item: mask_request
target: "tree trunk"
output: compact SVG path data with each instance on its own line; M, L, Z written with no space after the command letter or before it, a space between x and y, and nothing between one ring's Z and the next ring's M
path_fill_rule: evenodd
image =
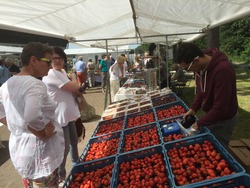
M217 27L212 29L211 29L207 31L207 46L208 48L212 48L216 47L214 48L219 48L219 35L220 35L219 31L219 27Z

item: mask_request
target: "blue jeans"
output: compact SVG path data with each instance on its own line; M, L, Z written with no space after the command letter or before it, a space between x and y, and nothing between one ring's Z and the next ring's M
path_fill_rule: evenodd
M207 127L211 132L220 142L226 149L228 149L228 145L231 139L232 133L234 128L237 124L238 120L238 114L233 117L233 118L218 122L214 124L207 126Z
M76 163L79 157L78 150L78 146L77 148L78 142L78 138L76 128L75 121L72 121L68 123L67 126L63 127L64 136L65 140L65 145L64 158L61 164L58 169L59 177L63 179L64 178L66 177L66 169L65 167L68 153L70 153L70 158L72 162L72 164Z
M104 89L106 85L107 79L107 72L102 72L101 76L102 78L101 88Z

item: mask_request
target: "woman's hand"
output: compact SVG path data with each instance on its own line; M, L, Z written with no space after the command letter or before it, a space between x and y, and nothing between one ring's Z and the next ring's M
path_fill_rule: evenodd
M53 123L51 122L49 122L45 127L45 128L39 131L38 131L34 129L29 126L28 127L28 128L31 132L33 134L39 138L47 139L51 137L55 134L56 134L55 127Z

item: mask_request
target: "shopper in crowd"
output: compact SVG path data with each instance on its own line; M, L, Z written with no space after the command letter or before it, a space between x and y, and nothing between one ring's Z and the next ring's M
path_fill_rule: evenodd
M134 60L133 69L136 71L141 71L143 66L142 63L141 59L140 61L140 56L139 55L135 55Z
M215 48L209 49L203 52L199 47L192 43L184 43L178 48L177 61L184 70L195 72L196 88L196 93L195 98L188 112L184 116L185 119L189 115L195 115L200 108L207 113L204 116L200 117L198 121L192 126L196 129L206 125L209 129L222 144L226 147L230 141L233 129L237 122L238 107L236 85L236 75L230 62L225 54Z
M92 58L90 58L88 59L87 68L88 82L90 87L94 87L95 85L95 80L94 76L95 68L95 64L92 60Z
M160 79L159 79L157 75L158 80L160 80L160 84L159 83L160 89L162 89L168 87L168 81L169 83L168 75L167 66L166 62L161 60L161 56L159 59L160 62L157 64L159 64L160 74ZM157 60L156 60L157 62L159 61Z
M66 170L65 166L68 153L70 152L70 157L73 164L77 162L79 156L78 153L78 139L75 121L80 117L80 113L77 105L74 98L73 93L79 91L79 86L77 81L73 74L69 74L69 76L63 68L64 63L67 59L66 55L63 49L59 47L54 47L53 49L54 51L52 59L52 69L50 69L47 76L43 77L43 81L47 86L49 95L52 99L57 105L55 112L56 116L56 120L59 122L63 130L65 142L64 158L59 168L59 175L60 179L59 181L63 183L66 177Z
M11 74L8 68L5 67L5 64L3 60L0 60L0 88L1 86L1 85L7 81L11 76Z
M144 53L144 67L147 69L151 68L155 68L155 66L154 62L150 56L149 57L149 52L148 51Z
M171 75L171 82L185 82L186 80L185 72L184 71L180 66L179 64L175 63L171 66L171 70L175 72Z
M79 85L81 86L86 82L87 78L87 71L85 61L84 63L83 58L84 57L80 56L79 55L78 60L75 64L75 69L78 80Z
M125 60L123 64L122 65L122 78L120 80L120 85L122 88L123 84L127 81L126 73L128 70L128 59L126 55L125 54L121 54L121 56L125 58Z
M120 80L122 79L123 75L123 66L122 66L125 60L126 60L125 57L121 56L118 56L117 59L114 64L110 67L109 71L110 77L110 88L111 98L111 102L114 102L114 97L115 95L118 91L120 87Z
M103 54L102 57L101 62L100 60L99 68L101 71L102 82L101 83L102 92L105 93L105 89L107 80L108 66L107 64L108 58L109 57L105 54Z
M20 73L12 77L5 82L0 89L0 122L6 125L10 131L9 146L10 157L16 169L23 179L24 187L49 187L54 188L58 187L58 168L63 160L64 144L63 132L61 126L55 120L56 103L54 103L48 95L46 85L36 77L42 77L47 75L51 65L52 54L53 54L52 48L47 45L35 42L33 42L26 45L22 51L21 58L23 67Z
M170 69L174 72L173 73L171 76L170 81L170 87L175 93L176 91L176 85L185 83L185 85L187 80L186 77L184 70L180 67L180 65L176 63L175 63L173 64L172 65Z
M111 66L115 63L115 59L113 58L112 54L109 54L110 66Z
M12 75L15 75L19 73L20 71L20 69L16 64L15 60L12 58L6 58L5 61L9 70Z

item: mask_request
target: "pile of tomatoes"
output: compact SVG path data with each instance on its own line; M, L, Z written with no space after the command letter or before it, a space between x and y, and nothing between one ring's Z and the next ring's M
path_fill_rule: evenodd
M124 135L124 146L123 151L125 152L142 148L155 145L160 144L160 139L158 133L157 127L156 126L152 128L146 129L145 128L150 127L148 126L143 126L143 127L130 130L132 132ZM143 129L144 127L144 130Z
M153 111L147 111L149 112L140 113L140 115L134 114L130 116L128 116L127 121L127 127L125 128L130 128L150 123L155 122L154 113Z
M147 187L164 188L168 188L169 186L168 174L167 174L165 165L164 163L163 154L157 153L150 155L141 159L135 157L130 161L126 162L122 162L119 167L119 173L118 177L117 188L127 188L131 187L132 188Z
M73 178L71 182L70 183L69 188L91 188L106 187L110 187L110 181L112 177L112 172L114 165L115 164L111 164L109 165L102 167L104 168L99 168L95 170L91 171L76 173L73 174Z
M209 140L204 140L204 142L200 144L199 143L191 144L187 146L182 146L178 148L174 147L168 150L167 155L169 156L171 165L172 171L175 177L176 185L183 185L197 182L214 178L228 175L236 173L232 171L229 166L225 159L222 158L221 154L217 151L212 142L208 141Z
M115 132L123 129L122 128L124 122L123 118L121 119L116 119L116 121L110 120L111 121L106 121L102 122L99 124L97 132L96 131L95 136L99 136L101 135L110 133Z
M169 107L158 109L156 112L158 120L161 120L171 118L177 116L179 116L185 113L186 113L187 110L181 105L174 105L170 107Z
M118 147L120 139L121 138L115 138L104 140L106 139L101 140L99 137L100 141L93 142L89 147L85 158L84 161L89 161L102 158L113 155L116 155L118 152Z

